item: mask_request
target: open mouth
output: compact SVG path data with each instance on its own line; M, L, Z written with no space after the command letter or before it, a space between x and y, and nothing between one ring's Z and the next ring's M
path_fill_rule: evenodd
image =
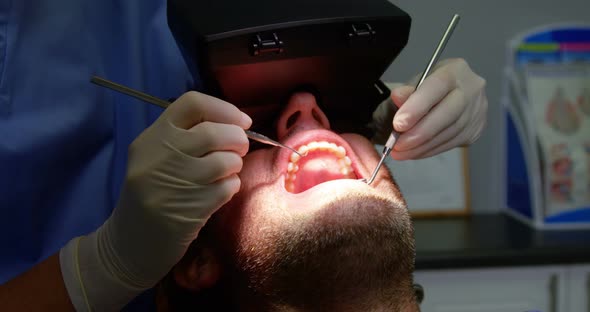
M300 145L297 149L300 154L306 155L302 157L295 153L291 154L288 161L285 178L285 189L291 193L301 193L319 184L329 181L341 179L358 179L358 175L355 171L351 160L347 155L346 148L335 143L323 140L321 141L312 141L304 145Z

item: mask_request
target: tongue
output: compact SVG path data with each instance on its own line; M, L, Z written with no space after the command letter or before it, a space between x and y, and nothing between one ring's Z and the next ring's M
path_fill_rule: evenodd
M304 157L298 162L299 170L297 171L296 178L294 182L294 193L300 193L314 186L324 182L339 179L355 179L356 176L349 167L338 163L338 158L330 152L315 152ZM348 173L343 174L343 168L348 168Z

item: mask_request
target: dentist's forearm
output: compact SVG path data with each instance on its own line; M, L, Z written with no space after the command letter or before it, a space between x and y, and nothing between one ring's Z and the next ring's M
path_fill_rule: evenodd
M0 286L0 311L73 311L74 310L63 281L58 254L55 254L17 277Z

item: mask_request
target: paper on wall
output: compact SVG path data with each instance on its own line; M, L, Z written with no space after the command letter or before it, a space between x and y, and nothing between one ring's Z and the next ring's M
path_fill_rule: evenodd
M385 161L385 165L390 169L408 205L410 212L427 212L432 213L454 211L464 211L467 205L466 200L466 185L464 167L463 150L460 148L456 148L444 153L424 159L403 161L395 161L390 157ZM377 151L382 151L382 146L377 146Z

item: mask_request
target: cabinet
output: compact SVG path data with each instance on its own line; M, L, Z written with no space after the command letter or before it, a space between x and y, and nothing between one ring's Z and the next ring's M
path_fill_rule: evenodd
M523 312L528 311L561 312L568 311L568 304L572 299L566 295L568 287L580 287L570 285L571 270L565 266L544 266L540 267L520 267L450 270L417 271L414 276L415 282L423 286L425 294L421 307L422 312ZM584 310L571 310L579 312Z
M568 312L590 312L590 265L573 265L568 267L567 276L566 294L568 306Z

